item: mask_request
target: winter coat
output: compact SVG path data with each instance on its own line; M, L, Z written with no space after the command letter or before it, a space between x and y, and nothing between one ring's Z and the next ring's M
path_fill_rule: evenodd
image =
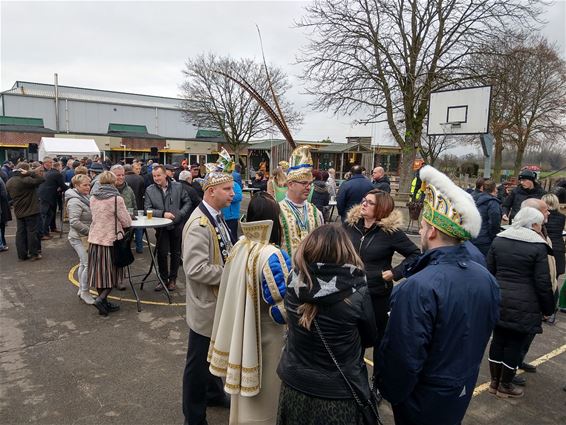
M6 184L6 188L12 200L15 214L17 219L28 217L39 213L39 202L37 194L37 188L45 181L44 178L32 172L26 174L22 174L16 171Z
M59 197L61 193L66 191L67 187L64 182L64 178L59 171L52 169L45 172L44 175L45 180L39 187L37 191L39 199L43 202L49 203L50 205L55 206Z
M473 239L472 243L486 254L493 240L500 231L501 229L501 219L502 215L501 206L501 201L496 197L484 192L480 192L476 199L475 197L476 206L481 216L482 223L480 231L477 238Z
M391 313L376 365L378 386L383 396L406 416L409 423L423 425L453 425L460 424L473 394L485 348L498 318L499 290L495 278L483 267L471 260L465 247L461 245L441 247L427 251L419 260L408 279L394 288L391 297Z
M251 181L250 187L253 188L259 189L261 191L267 191L267 180L259 180L255 179Z
M230 206L223 208L221 211L225 220L239 220L240 216L240 211L241 203L243 198L243 194L242 187L238 183L234 182L233 186L234 196L230 205Z
M376 180L373 181L373 185L375 189L378 189L383 191L389 193L391 192L390 181L388 177L384 175L380 179Z
M121 188L117 187L118 190L125 202L126 208L130 208L134 210L137 209L137 204L135 195L131 187L130 188L126 181L123 186Z
M324 207L328 206L330 199L330 194L327 187L326 182L319 180L313 181L313 192L311 202L316 206L319 211L324 211Z
M339 188L337 198L337 207L339 215L342 217L342 221L346 221L346 216L349 210L355 205L359 204L366 193L367 193L374 188L371 182L361 174L354 174L349 180L342 183Z
M191 206L189 210L185 219L185 223L186 222L192 213L200 203L203 199L199 197L197 190L189 183L185 181L181 181L180 183L182 187L187 193L191 202Z
M175 225L185 223L188 216L188 212L191 208L191 202L187 193L178 182L169 181L165 194L159 185L153 184L146 189L144 202L145 210L152 209L154 217L163 217L165 212L169 212L173 213L175 217L172 224L166 229L173 229Z
M337 191L337 187L335 178L331 177L329 177L326 183L330 197L336 197Z
M547 255L550 248L544 239L532 230L524 228L516 229L512 227L498 235L493 242L488 254L487 261L489 271L496 277L501 289L500 319L498 326L527 334L542 333L541 321L543 315L551 315L554 311L554 299Z
M564 237L562 236L565 226L566 216L556 210L550 210L550 213L546 227L547 232L552 244L552 248L556 263L557 277L565 272L565 250L566 252Z
M138 210L144 209L144 204L143 199L145 191L145 185L144 178L140 175L139 175L132 171L126 172L125 179L126 182L130 187L134 193L136 201L136 206L134 207Z
M94 196L90 197L90 207L92 216L92 220L88 236L88 243L106 246L112 246L115 240L122 239L123 229L131 226L131 218L125 206L124 200L121 196L113 197L106 199L98 199Z
M322 334L345 374L356 388L361 389L364 394L369 394L367 371L363 357L364 349L373 345L376 337L376 326L370 297L365 283L363 271L352 266L343 267L325 264L310 265L313 288L308 290L304 281L293 271L288 278L284 303L287 314L288 331L286 344L277 371L278 375L285 384L305 394L325 399L352 399L351 393L345 386L340 374L322 343L313 321L310 330L299 325L299 306L306 302L316 305L318 309L317 320Z
M475 189L470 192L472 193L470 193L475 202L477 202L478 198L483 194L485 193L477 189Z
M503 202L502 206L503 214L507 215L511 222L516 213L520 210L522 202L527 199L532 198L541 199L544 194L546 193L542 187L536 182L533 189L525 189L519 185L507 196Z
M65 201L70 227L68 239L80 239L81 237L88 236L90 227L92 220L92 216L90 208L90 196L85 196L81 194L75 189L71 189L65 192Z
M361 215L361 206L357 205L349 211L345 225L345 229L364 264L368 283L369 291L372 296L390 296L394 283L382 280L382 272L386 270L392 270L394 280L401 280L406 265L415 261L421 253L419 248L411 241L401 229L403 224L402 215L399 210L395 210L387 217L372 226L368 231L364 233L364 220ZM397 267L392 267L392 258L396 251L405 258Z
M11 210L9 202L9 198L8 194L4 180L0 179L0 223L6 223L12 220Z

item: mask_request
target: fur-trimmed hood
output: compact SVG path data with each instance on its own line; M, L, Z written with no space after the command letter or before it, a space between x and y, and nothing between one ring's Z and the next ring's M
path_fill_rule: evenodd
M387 233L392 233L396 231L401 229L404 223L401 211L397 209L394 209L389 216L385 218L378 222L378 225ZM361 212L361 204L360 204L353 207L348 211L346 221L349 226L353 226L357 224L362 217Z

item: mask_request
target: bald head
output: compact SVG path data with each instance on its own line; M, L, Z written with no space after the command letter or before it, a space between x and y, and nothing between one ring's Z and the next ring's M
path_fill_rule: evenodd
M521 203L521 209L528 207L534 208L541 212L543 214L544 218L544 223L547 223L547 220L550 213L549 212L548 206L545 202L540 199L532 198L528 198Z
M378 180L382 177L384 176L385 172L383 168L378 166L374 168L372 173L372 177L374 180Z

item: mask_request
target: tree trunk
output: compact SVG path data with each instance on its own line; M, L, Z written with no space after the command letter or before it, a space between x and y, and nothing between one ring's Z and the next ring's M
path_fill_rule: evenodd
M502 159L503 145L502 134L494 134L495 144L494 150L494 154L493 173L492 178L495 182L499 182L501 178L502 164Z
M524 144L517 146L517 152L514 165L514 176L518 176L522 167L523 158L524 156L525 148Z
M399 167L399 174L400 178L399 187L399 191L403 193L409 193L411 186L411 182L413 178L413 173L412 169L413 163L416 157L416 150L412 143L408 143L402 150L401 159Z

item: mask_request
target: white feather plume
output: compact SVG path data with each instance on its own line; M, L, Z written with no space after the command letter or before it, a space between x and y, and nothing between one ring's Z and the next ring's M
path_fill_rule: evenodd
M453 206L462 218L462 227L470 233L473 239L477 237L481 228L481 216L471 195L459 187L454 183L445 175L431 166L427 165L420 170L420 176L421 180L432 185L446 197L449 199Z

